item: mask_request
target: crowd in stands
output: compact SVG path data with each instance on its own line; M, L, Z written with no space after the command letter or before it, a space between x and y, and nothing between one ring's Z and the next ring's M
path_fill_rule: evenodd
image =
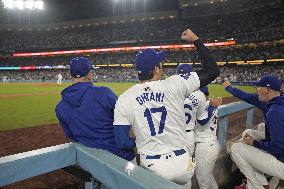
M56 70L52 69L54 70L27 70L23 71L19 70L9 71L0 71L0 76L1 80L6 76L10 82L19 81L17 82L26 81L37 81L56 80L57 78L57 76L60 72L63 76L63 80L70 80L70 77L67 70Z
M0 52L9 52L25 50L33 50L55 48L68 48L66 47L80 48L85 46L109 45L119 41L135 41L135 44L148 43L173 43L180 42L180 33L186 28L190 28L200 36L205 41L211 41L218 40L223 41L232 38L236 39L238 43L243 43L263 41L270 41L276 39L282 39L284 35L283 11L280 6L273 6L261 7L250 9L235 11L229 13L219 12L219 14L204 16L197 12L196 15L186 19L175 18L151 19L112 23L101 23L98 25L84 25L65 28L50 29L44 28L39 31L35 29L30 31L26 30L21 31L15 30L0 30ZM217 5L208 5L212 7Z
M244 47L240 48L238 47L216 48L211 48L212 53L216 60L226 62L244 60L242 61L251 60L264 60L276 58L284 58L284 45L271 45L251 47ZM34 65L39 66L43 66L50 65L48 66L59 65L68 65L70 60L74 55L72 56L41 57L25 58L0 58L0 66L30 66ZM115 53L98 53L90 54L89 57L93 64L97 65L104 64L131 64L134 62L135 54L138 52L117 52ZM187 51L179 50L181 51L166 51L166 62L184 63L187 62L199 62L196 51L191 49Z
M181 8L182 9L182 13L184 17L193 16L198 14L207 15L220 14L220 12L224 13L237 12L241 11L245 8L247 9L254 8L258 7L271 6L271 4L275 4L280 3L281 0L253 0L255 1L240 0L234 1L236 0L221 0L219 1L210 1L212 2L210 6L208 6L208 4L196 1L195 0L195 4L192 0L192 2L189 1L190 4Z
M271 74L275 75L279 78L284 78L284 66L280 64L274 64L272 65L246 65L240 66L234 65L220 66L221 74L216 80L217 83L221 83L225 80L228 80L232 82L246 82L255 81L259 79L263 75L267 74ZM63 80L69 80L71 79L67 69L53 69L51 70L39 70L29 71L25 70L21 71L0 71L0 76L1 80L5 75L11 81L26 81L37 80L41 81L46 80L56 80L59 73L63 74ZM138 82L137 72L133 68L109 67L107 68L101 68L95 69L95 76L94 81L101 82ZM168 77L176 73L176 67L163 67L164 77ZM193 65L194 70L198 69L198 65Z

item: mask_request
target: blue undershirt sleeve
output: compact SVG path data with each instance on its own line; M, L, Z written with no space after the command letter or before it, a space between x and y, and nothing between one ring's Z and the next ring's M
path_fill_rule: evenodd
M135 142L135 138L131 138L129 135L130 127L132 126L128 125L116 125L114 126L115 138L117 146L121 149L127 150L131 150L136 146Z

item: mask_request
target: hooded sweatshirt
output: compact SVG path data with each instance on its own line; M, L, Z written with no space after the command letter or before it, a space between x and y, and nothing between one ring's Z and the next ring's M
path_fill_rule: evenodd
M255 140L253 145L256 147L269 153L275 157L279 160L284 163L284 98L283 93L281 96L275 97L269 101L268 100L267 106L268 112L267 110L266 117L266 127L269 129L270 133L270 138L266 138L262 140L258 141Z
M131 160L134 159L135 155L133 150L122 150L117 147L115 140L113 121L114 109L117 97L108 87L99 87L95 86L90 82L80 82L72 85L63 90L61 94L63 99L58 104L55 109L56 115L67 137L74 141L89 147L107 150L127 160Z

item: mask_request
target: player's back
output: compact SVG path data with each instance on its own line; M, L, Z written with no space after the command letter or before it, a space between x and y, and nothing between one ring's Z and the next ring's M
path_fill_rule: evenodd
M212 113L212 115L210 119L205 125L201 125L198 123L196 124L195 131L195 138L196 142L206 142L213 141L217 140L217 134L216 136L217 128L217 118L218 120L217 113L217 109L214 109ZM209 105L209 101L207 101L207 108Z
M205 108L206 100L206 99L203 93L200 90L196 91L195 91L192 93L186 98L184 102L185 114L186 130L193 130L196 124L196 119L202 119L207 117L207 113L205 112L206 106Z
M182 81L179 86L177 80L184 80L179 76L171 76L165 80L148 82L136 85L127 90L125 93L120 96L116 105L120 104L119 109L123 109L129 123L133 127L136 138L136 143L139 154L156 155L169 153L175 150L182 149L186 147L185 140L184 107L185 92L183 90ZM192 82L190 92L197 88L196 85Z

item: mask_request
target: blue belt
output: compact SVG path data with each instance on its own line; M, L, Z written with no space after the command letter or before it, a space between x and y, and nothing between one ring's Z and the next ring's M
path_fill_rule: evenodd
M190 130L186 130L186 132L191 132L192 130L191 128Z
M177 156L179 156L187 152L183 149L179 149L181 150L176 150L172 152ZM147 154L146 159L160 159L161 157L161 155L157 155L151 156L152 155L148 155ZM169 159L167 158L172 156L170 155L166 155L166 159Z

